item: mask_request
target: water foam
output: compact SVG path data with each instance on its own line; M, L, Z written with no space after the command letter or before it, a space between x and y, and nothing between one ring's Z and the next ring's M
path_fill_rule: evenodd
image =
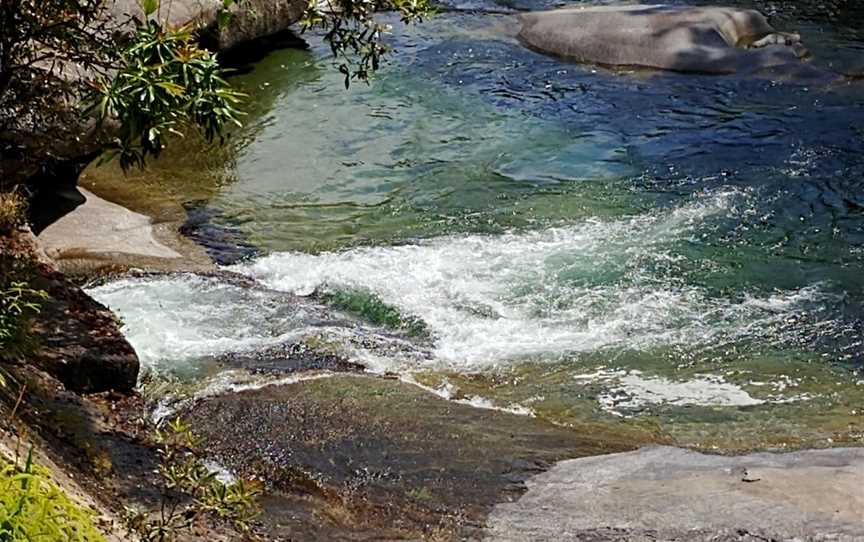
M536 413L531 409L520 404L516 403L510 403L504 406L498 404L494 401L488 398L475 395L462 395L458 389L446 379L444 383L437 387L428 386L418 382L413 374L409 373L404 375L400 379L401 381L415 386L449 401L461 404L472 406L476 408L488 410L494 410L529 417L536 417Z
M687 257L675 246L697 236L714 221L743 212L749 196L739 191L732 190L698 196L683 206L610 221L591 220L538 231L489 236L477 235L443 237L405 246L367 247L319 254L279 253L233 268L275 289L305 295L323 286L367 289L405 314L421 317L435 336L434 359L457 369L478 368L521 358L618 348L644 350L667 345L715 344L765 329L821 294L815 287L764 296L715 297L701 288L668 278L668 269Z
M629 412L653 405L738 407L765 404L763 400L755 398L737 385L727 382L722 377L715 375L700 375L687 381L673 381L664 377L650 376L643 375L640 371L632 371L617 376L617 384L599 395L598 400L604 410L617 415L625 415Z
M223 282L218 279L193 275L181 275L154 279L124 279L91 289L88 293L121 316L125 335L137 352L144 367L160 369L164 364L175 370L178 363L188 362L199 358L234 352L261 349L297 339L303 336L306 329L306 315L293 304L285 302L271 292L247 288Z

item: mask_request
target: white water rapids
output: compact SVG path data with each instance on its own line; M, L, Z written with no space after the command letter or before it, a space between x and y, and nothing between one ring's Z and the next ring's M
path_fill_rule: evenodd
M730 190L701 195L678 207L607 221L589 220L544 230L496 235L468 235L436 238L408 245L367 247L320 254L276 253L231 269L254 278L270 289L251 289L210 278L187 275L122 280L92 289L90 293L123 316L127 335L145 365L168 367L172 364L231 352L253 350L297 339L311 332L310 315L303 307L291 306L275 292L306 295L324 286L359 288L427 324L434 338L429 364L466 372L524 359L612 349L646 350L672 345L709 345L764 335L775 325L826 295L816 286L761 295L718 296L669 274L687 258L675 247L698 235L714 221L746 212L748 194ZM369 354L378 370L405 370L404 361Z

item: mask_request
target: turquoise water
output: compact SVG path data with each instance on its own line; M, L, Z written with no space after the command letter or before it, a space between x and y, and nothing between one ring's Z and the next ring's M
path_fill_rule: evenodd
M394 25L395 54L373 83L344 90L318 39L310 35L310 50L276 50L234 79L252 98L246 129L233 137L227 158L199 174L220 179L206 199L190 192L187 205L211 216L208 228L223 231L259 250L259 255L230 269L257 279L266 288L251 290L214 279L182 277L114 282L93 292L123 316L129 337L147 365L167 373L229 352L260 349L290 341L320 338L376 371L389 371L451 399L543 417L562 424L601 423L643 428L683 444L737 448L857 443L861 440L864 229L864 87L824 79L787 81L602 70L565 63L524 50L512 37L512 22L505 14L443 13L416 29ZM777 23L802 32L820 68L847 66L864 45L864 32L805 13L792 12ZM412 336L376 317L384 307L423 327L424 337ZM345 294L369 298L348 307L325 302ZM156 166L163 177L177 165L169 160ZM235 254L213 243L215 256Z

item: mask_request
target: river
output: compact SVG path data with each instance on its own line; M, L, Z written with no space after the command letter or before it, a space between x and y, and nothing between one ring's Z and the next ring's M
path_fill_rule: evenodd
M371 85L355 84L346 91L318 36L306 36L311 47L277 49L242 70L232 80L251 96L247 121L221 151L194 145L166 153L144 180L185 204L196 221L190 229L230 271L258 280L259 288L222 278L190 275L121 279L89 290L123 317L127 336L150 372L207 385L251 376L214 362L222 356L300 342L324 345L377 373L389 373L446 398L576 427L587 421L621 431L645 431L662 441L712 450L776 449L862 443L864 397L864 92L860 85L826 81L706 76L612 70L569 64L525 50L509 35L510 15L483 12L499 6L477 1L437 15L412 29L393 22L393 55ZM799 30L819 67L838 69L855 63L864 48L862 25L780 7L776 19L783 30Z

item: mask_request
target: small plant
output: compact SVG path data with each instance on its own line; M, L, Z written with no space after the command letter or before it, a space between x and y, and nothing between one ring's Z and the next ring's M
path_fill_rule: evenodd
M47 292L30 288L27 282L12 282L6 286L0 285L0 351L13 354L19 354L27 351L30 345L30 319L40 312L42 304L48 297Z
M25 198L16 192L0 192L0 235L7 235L25 224L26 218L26 202Z
M7 462L0 458L0 542L29 542L38 540L76 542L101 542L106 540L93 524L95 513L74 503L49 477L46 470L34 464L31 451L23 465Z
M194 433L189 425L176 418L163 429L157 429L155 435L161 457L160 473L162 480L162 502L158 512L149 512L126 508L126 525L128 532L142 542L169 542L180 539L201 518L208 515L229 522L244 537L251 538L251 522L259 513L256 498L261 493L257 485L240 480L227 484L217 479L216 474L205 467L194 454L194 449L201 445L201 439Z

